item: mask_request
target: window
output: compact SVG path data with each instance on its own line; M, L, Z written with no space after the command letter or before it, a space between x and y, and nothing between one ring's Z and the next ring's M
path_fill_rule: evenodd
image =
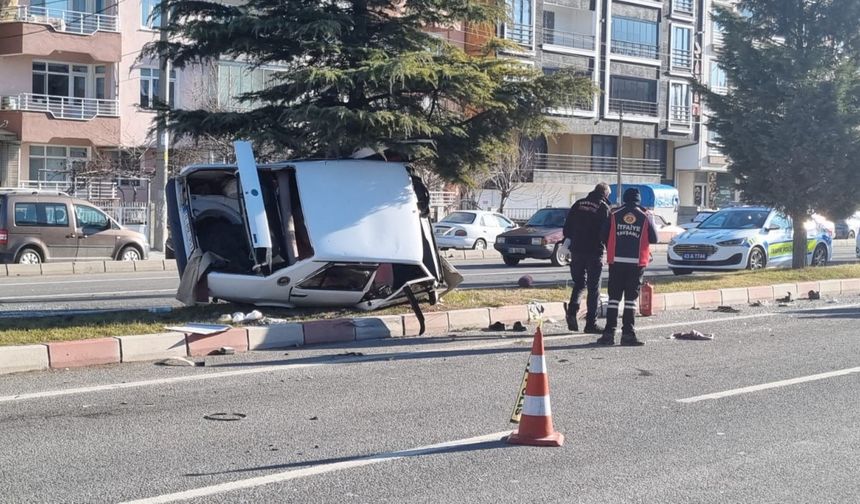
M95 75L95 97L98 99L106 99L106 65L96 65L94 69Z
M674 25L672 29L671 69L688 72L692 71L692 58L691 43L692 27Z
M661 162L661 166L665 165L667 160L667 143L665 140L651 139L644 139L644 158L651 160L658 160Z
M657 116L657 81L630 77L612 76L610 82L610 111L620 113L623 109L624 114Z
M692 114L690 85L686 83L672 82L670 85L669 108L669 126L682 126L686 128L690 127Z
M39 226L64 227L69 225L68 215L66 205L61 203L15 203L15 222L16 226Z
M658 59L658 23L631 18L621 17L613 17L612 22L612 53L630 56L654 59Z
M159 4L160 0L141 0L141 27L152 29L159 27L161 23L161 16L156 10L157 5Z
M139 106L143 108L155 108L156 100L160 101L159 90L160 70L155 68L140 68L140 97ZM174 95L176 74L174 69L170 73L169 87L168 91L169 107L173 109L175 102Z
M275 80L278 70L267 68L261 68L251 69L248 65L236 62L218 62L218 102L219 106L228 110L238 110L249 109L255 105L249 102L242 102L238 99L244 94L263 90L272 85Z
M772 226L776 226L780 229L787 230L792 228L791 224L788 218L783 215L776 213L772 218L770 224Z
M55 181L63 182L71 179L74 172L83 169L89 157L88 148L44 145L30 145L29 150L30 181Z
M726 93L728 88L727 76L725 70L720 67L718 62L712 61L710 65L710 85L713 92L720 93Z
M89 72L89 65L75 65L34 61L32 65L32 93L39 95L84 98L88 96L88 88L87 84Z
M616 157L617 153L617 137L613 136L597 135L592 135L592 156L599 157Z
M532 27L533 23L532 16L532 7L531 0L509 0L508 4L511 8L512 22L505 26L505 38L516 41L521 44L531 46L532 44Z
M713 130L708 129L708 154L711 156L723 156L721 148L722 147L721 140L718 134Z
M440 222L456 224L473 224L476 218L476 214L472 213L462 212L455 212L450 214L441 220Z
M100 230L105 230L110 228L110 222L107 216L99 210L93 207L82 205L74 205L75 214L78 226L79 227L87 229Z
M672 5L672 12L679 14L690 15L690 16L694 14L694 4L693 0L673 0Z
M318 290L351 291L363 291L368 284L372 275L376 271L376 267L372 266L346 265L331 265L319 271L299 284L297 288L301 289Z
M496 222L497 220L498 227L506 228L506 229L514 226L514 224L509 220L503 216L496 214L495 213Z
M712 29L712 41L714 44L718 44L722 43L724 35L722 26L721 26L716 19L712 19L711 25Z

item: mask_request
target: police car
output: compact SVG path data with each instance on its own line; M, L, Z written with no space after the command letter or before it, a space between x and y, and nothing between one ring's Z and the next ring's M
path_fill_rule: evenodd
M668 250L668 263L674 274L688 274L696 270L725 270L760 269L771 266L790 265L792 261L793 228L791 219L775 210L765 207L745 207L722 209L705 220L697 227L684 233L671 241ZM809 264L823 267L832 257L832 238L828 232L811 222L807 224L807 249Z

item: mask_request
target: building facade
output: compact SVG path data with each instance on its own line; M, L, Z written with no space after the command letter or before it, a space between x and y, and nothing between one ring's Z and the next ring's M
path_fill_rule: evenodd
M156 114L153 107L158 98L160 75L157 61L140 57L143 47L158 37L157 27L160 21L152 13L159 0L133 0L111 3L100 0L26 0L20 4L12 3L0 9L0 187L37 187L64 190L86 189L84 196L94 200L129 199L130 192L138 200L146 197L145 182L128 176L137 173L145 177L153 172L155 165L155 143L152 128ZM169 102L172 107L191 108L207 107L223 110L239 107L235 95L262 88L271 69L262 68L252 71L236 62L218 62L211 65L171 71L169 78Z

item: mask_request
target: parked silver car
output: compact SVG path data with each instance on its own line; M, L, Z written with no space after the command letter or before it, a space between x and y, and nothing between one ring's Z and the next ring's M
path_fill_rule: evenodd
M437 245L443 250L451 248L458 249L477 249L482 250L486 249L495 242L498 235L506 231L516 228L518 226L506 217L498 213L486 211L475 211L470 210L453 212L445 217L433 226L436 237Z

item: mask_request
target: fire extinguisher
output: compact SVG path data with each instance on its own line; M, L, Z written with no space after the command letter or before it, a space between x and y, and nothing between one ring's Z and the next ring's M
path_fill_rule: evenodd
M653 313L652 304L654 289L653 285L652 285L646 281L642 287L640 295L640 315L645 316L651 316Z

